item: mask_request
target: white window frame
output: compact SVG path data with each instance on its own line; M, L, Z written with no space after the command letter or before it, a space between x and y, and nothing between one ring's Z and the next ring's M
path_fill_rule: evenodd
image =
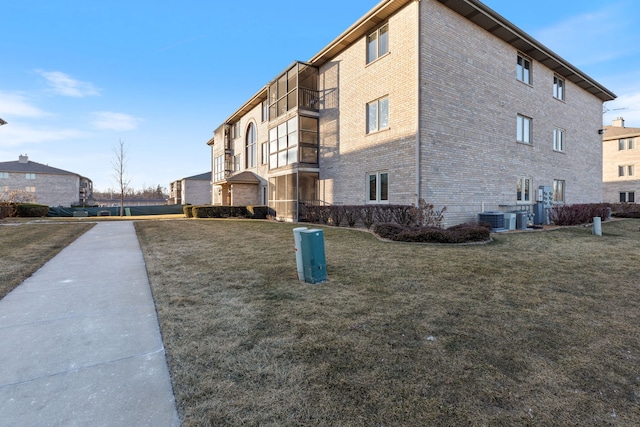
M553 202L557 204L561 204L565 203L566 181L564 180L553 180Z
M367 35L366 40L366 63L368 64L373 62L389 53L389 24L386 23Z
M370 172L366 174L366 204L389 204L389 171L377 171L375 172ZM372 183L376 187L372 189Z
M389 97L387 95L366 104L366 133L371 134L380 131L385 130L389 128Z
M553 139L553 150L559 152L565 152L566 133L564 129L558 128L554 128Z
M26 173L25 176L26 179L29 180L35 180L36 178L36 174L34 173Z
M565 99L565 87L566 87L564 79L556 75L554 75L553 90L553 95L556 99L564 101Z
M26 188L25 186L25 191L29 193L35 193L36 191L36 187L34 186L27 186Z
M0 172L0 179L8 179L9 177L9 173L7 172Z
M269 141L261 143L261 165L265 165L269 163Z
M532 85L532 62L530 58L522 54L518 53L517 56L517 69L516 76L518 80L529 85Z
M245 151L246 169L257 167L257 126L252 122L250 122L247 127L245 141Z
M533 202L533 181L532 177L528 176L517 176L516 191L516 204L529 204Z
M223 180L225 177L225 158L224 154L215 157L214 160L213 181L215 182Z
M516 141L520 143L531 145L532 135L532 123L533 119L527 116L519 114L517 116L517 130Z
M236 154L233 158L233 168L234 172L237 172L242 170L242 155L240 154Z

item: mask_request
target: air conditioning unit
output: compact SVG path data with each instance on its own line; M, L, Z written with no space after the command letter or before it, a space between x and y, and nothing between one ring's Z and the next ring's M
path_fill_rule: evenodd
M492 231L501 231L505 229L504 221L505 217L503 212L484 212L479 214L478 215L478 222L485 222L491 224Z

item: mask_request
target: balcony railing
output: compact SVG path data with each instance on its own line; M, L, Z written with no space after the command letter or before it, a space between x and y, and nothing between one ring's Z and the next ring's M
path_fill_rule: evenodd
M300 87L299 89L299 107L311 110L318 111L320 106L320 102L319 91Z

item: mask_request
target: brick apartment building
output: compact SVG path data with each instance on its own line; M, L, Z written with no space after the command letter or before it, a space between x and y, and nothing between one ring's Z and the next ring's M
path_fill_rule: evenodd
M211 203L211 172L207 172L201 174L195 175L170 182L170 193L169 204L193 204L191 205L207 204Z
M640 190L640 182L639 171L634 168L640 163L640 151L636 145L640 138L640 128L625 127L624 118L618 118L609 126L605 126L605 131L603 139L603 182L604 202L613 203L622 202L637 203L636 195Z
M214 131L214 137L207 142L212 151L212 203L226 205L269 204L281 219L297 220L300 203L357 204L377 203L414 204L420 199L447 209L446 224L475 220L481 210L531 209L539 186L553 187L555 203L581 203L602 201L602 157L600 128L603 102L616 98L614 94L477 0L383 0L307 62L294 62L254 95Z
M62 206L81 205L92 197L93 185L91 180L75 173L63 170L29 160L28 156L20 155L18 161L0 162L0 194L8 195L11 191L22 191L32 194L37 203L53 206Z

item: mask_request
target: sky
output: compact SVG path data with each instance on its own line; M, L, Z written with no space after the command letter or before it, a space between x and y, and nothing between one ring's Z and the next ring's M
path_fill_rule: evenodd
M308 60L377 4L377 0L268 1L262 0L227 1L211 0L0 0L0 117L9 123L0 128L0 161L14 161L23 153L31 160L92 178L95 190L102 191L117 187L114 170L115 152L122 140L126 151L126 176L132 188L167 187L171 181L211 171L210 147L206 145L216 127L295 60ZM485 4L619 96L604 106L603 124L621 115L628 126L640 128L640 0L536 0L525 4L511 0L484 0Z

